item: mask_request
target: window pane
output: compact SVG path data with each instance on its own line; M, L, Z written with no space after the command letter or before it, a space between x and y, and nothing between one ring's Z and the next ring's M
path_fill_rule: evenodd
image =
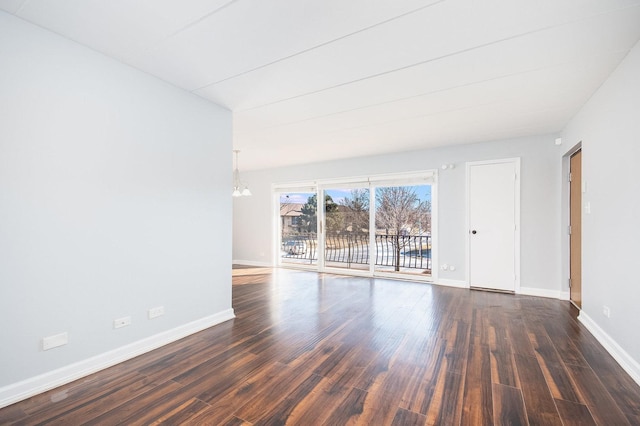
M280 247L282 263L304 265L317 265L317 194L308 192L301 193L280 193L280 212L281 230Z
M325 218L326 222L325 245L325 265L329 267L369 270L369 188L333 188L325 190Z
M417 273L431 275L431 185L415 185L413 186L394 186L376 187L375 192L376 208L375 212L376 246L375 271L384 272Z

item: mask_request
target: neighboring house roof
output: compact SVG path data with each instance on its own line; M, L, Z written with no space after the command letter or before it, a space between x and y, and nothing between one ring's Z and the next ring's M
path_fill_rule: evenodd
M299 203L281 203L280 208L280 215L281 217L285 216L294 217L302 215L301 210L305 204ZM347 213L351 210L347 206L337 205L337 211L343 213Z
M280 208L280 217L285 216L294 217L302 215L301 210L304 204L298 203L281 203Z

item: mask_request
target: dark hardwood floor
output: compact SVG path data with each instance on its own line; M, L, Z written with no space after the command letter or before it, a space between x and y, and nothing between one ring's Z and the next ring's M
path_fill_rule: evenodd
M321 425L361 424L366 425L539 425L640 425L640 389L576 319L577 311L564 301L442 287L408 282L340 276L263 268L234 271L233 304L237 318L106 370L0 410L0 424L128 425L147 424L274 425L278 424Z

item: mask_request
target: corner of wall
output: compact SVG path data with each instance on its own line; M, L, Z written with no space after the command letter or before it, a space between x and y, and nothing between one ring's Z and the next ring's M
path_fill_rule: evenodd
M218 313L135 342L85 360L60 368L32 378L0 388L0 408L7 406L43 392L50 390L138 356L218 324L236 318L232 308Z
M640 364L634 360L632 356L626 352L623 348L619 346L617 342L603 330L599 327L597 323L582 310L578 317L578 319L591 333L619 364L631 377L640 386Z

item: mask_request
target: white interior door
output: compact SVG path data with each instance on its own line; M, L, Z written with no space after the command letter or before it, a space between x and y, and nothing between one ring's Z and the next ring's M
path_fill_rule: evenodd
M467 163L468 205L468 276L470 286L505 291L514 291L518 289L519 245L519 158L489 162Z

